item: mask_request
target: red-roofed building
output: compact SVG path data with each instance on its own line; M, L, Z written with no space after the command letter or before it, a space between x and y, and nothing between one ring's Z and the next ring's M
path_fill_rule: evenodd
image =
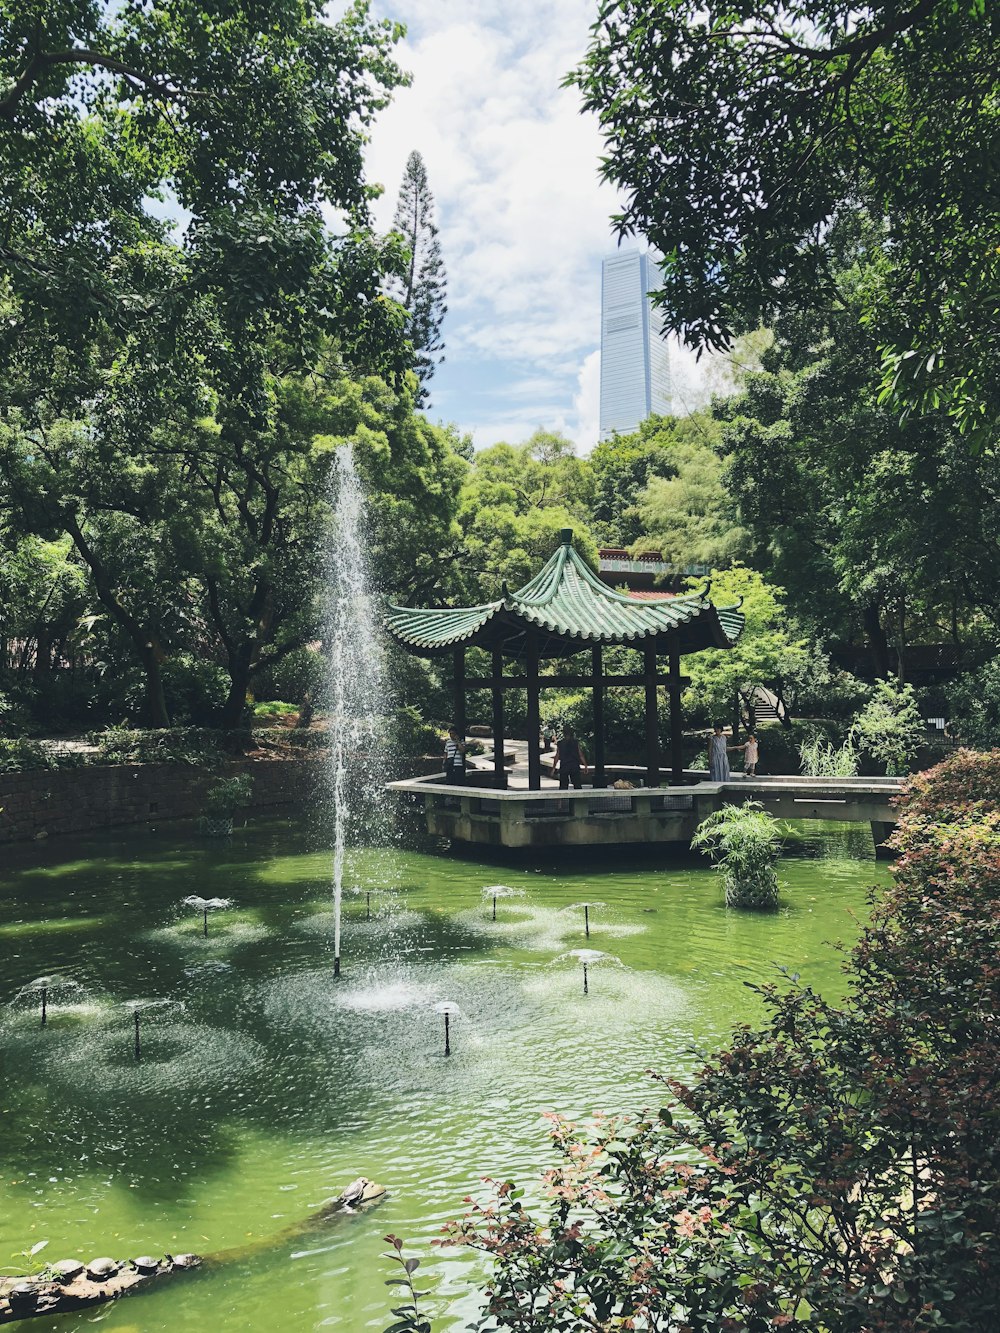
M664 561L660 552L651 552L634 556L625 548L603 547L599 549L599 576L602 582L615 589L624 589L641 600L659 600L675 596L682 590L680 586L682 580L689 577L709 577L711 570L709 565L693 564L679 569L671 563Z

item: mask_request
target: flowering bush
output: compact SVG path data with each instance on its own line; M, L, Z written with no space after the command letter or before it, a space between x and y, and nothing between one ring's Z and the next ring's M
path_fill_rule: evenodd
M846 958L848 999L833 1006L792 976L758 989L768 1012L763 1026L736 1029L729 1049L708 1057L691 1085L663 1079L668 1104L654 1114L601 1120L585 1130L555 1117L552 1131L559 1162L544 1180L547 1204L536 1213L508 1182L494 1183L491 1202L473 1202L465 1219L448 1227L445 1242L469 1245L494 1257L480 1329L604 1330L633 1328L688 1333L785 1329L798 1333L910 1333L931 1328L986 1333L1000 1327L1000 1150L998 902L1000 898L1000 757L961 753L908 785L896 839L895 882Z

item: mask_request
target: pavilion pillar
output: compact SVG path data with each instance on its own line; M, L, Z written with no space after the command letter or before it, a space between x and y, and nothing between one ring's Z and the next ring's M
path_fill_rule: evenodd
M504 764L504 715L503 690L500 681L503 670L503 658L499 648L494 648L492 654L492 674L494 681L491 692L492 700L492 724L494 755L494 777L497 788L502 789L506 787L506 780Z
M660 777L659 735L658 720L655 641L648 641L644 646L645 737L647 762L646 785L653 788L659 785Z
M683 781L683 755L681 698L680 653L676 638L671 641L669 652L669 682L668 686L670 721L670 742L671 784L680 786Z
M593 705L593 774L592 785L596 788L603 788L607 786L605 743L605 688L603 678L603 650L601 644L595 644L592 649Z
M539 747L540 737L539 684L539 649L537 636L530 632L526 637L527 716L528 770L528 786L530 790L541 790L541 760Z
M461 738L465 738L467 723L466 700L466 675L465 648L458 648L453 651L453 723Z

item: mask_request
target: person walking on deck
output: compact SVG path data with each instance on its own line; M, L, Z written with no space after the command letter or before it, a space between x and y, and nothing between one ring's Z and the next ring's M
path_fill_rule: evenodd
M581 768L584 773L589 771L585 755L581 746L574 734L573 727L566 725L556 745L556 753L552 766L552 776L558 769L560 790L567 790L571 780L574 789L582 789Z

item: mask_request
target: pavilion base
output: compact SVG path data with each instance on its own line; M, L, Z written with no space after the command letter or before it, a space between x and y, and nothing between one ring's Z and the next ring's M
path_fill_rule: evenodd
M784 819L815 819L870 823L878 846L896 820L892 802L903 786L900 779L819 779L788 777L737 778L727 783L701 782L682 788L585 789L578 791L507 789L449 785L436 778L390 782L387 787L421 806L428 834L472 845L513 849L673 844L688 847L699 822L723 805L759 800L773 816Z

